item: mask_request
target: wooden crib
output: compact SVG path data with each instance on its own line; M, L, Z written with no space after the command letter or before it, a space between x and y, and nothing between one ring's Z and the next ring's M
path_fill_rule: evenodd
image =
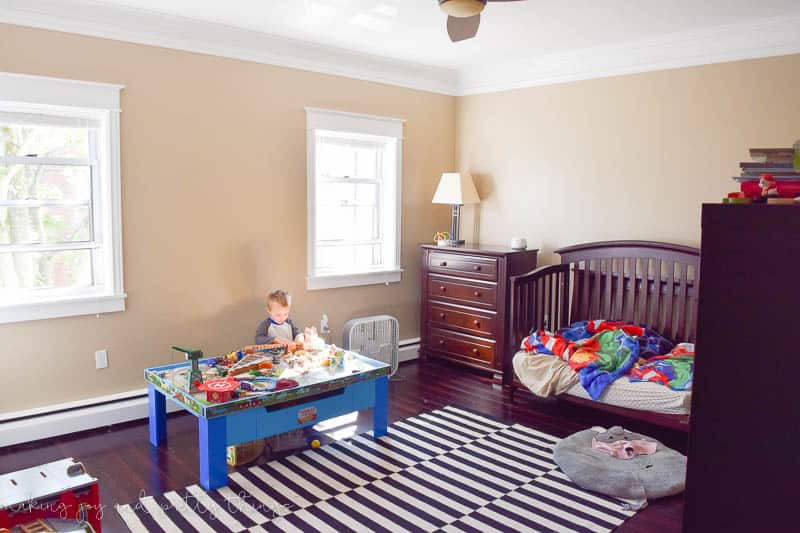
M594 319L623 320L651 328L676 342L694 342L696 337L697 303L700 259L699 249L674 244L648 241L605 241L569 246L555 251L561 258L560 264L538 268L528 273L511 278L510 337L513 349L504 359L504 374L513 402L515 388L525 388L518 380L511 365L512 358L522 339L537 329L555 330L577 321ZM664 414L609 405L562 393L558 399L674 429L688 431L688 415Z

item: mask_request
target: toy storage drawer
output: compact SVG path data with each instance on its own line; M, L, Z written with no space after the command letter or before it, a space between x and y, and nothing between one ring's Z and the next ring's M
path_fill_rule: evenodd
M482 257L451 253L439 252L432 252L429 257L429 263L428 267L430 272L440 273L492 281L497 281L497 259L489 257Z
M428 297L431 299L463 304L490 309L496 308L497 294L497 286L493 284L484 284L480 282L474 282L457 280L450 278L432 275L428 280Z
M461 334L432 327L429 334L430 344L430 349L460 358L464 359L473 360L477 362L494 364L495 358L495 342L490 340L477 338Z
M434 325L477 335L492 337L495 333L495 318L494 313L489 313L466 310L443 305L430 304L428 308L428 319Z

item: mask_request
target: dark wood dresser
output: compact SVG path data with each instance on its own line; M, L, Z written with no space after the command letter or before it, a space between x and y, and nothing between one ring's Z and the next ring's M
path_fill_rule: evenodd
M693 388L688 451L688 467L683 526L685 532L760 532L797 531L797 481L800 477L800 395L800 378L798 372L797 313L800 296L800 206L716 205L703 205L701 258L696 360Z
M440 357L465 365L493 372L498 379L502 379L504 372L508 374L514 341L509 341L509 277L536 269L538 250L515 251L504 247L467 245L451 247L421 245L422 274L421 303L421 335L420 356L425 357Z

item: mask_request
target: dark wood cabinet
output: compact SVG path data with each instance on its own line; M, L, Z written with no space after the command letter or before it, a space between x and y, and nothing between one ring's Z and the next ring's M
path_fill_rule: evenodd
M432 245L421 245L422 273L421 322L421 355L448 359L465 365L493 372L498 378L508 373L516 341L509 340L508 308L509 302L509 277L536 269L537 250L516 251L501 247L467 245L455 247L443 247Z
M759 205L703 205L702 238L696 359L688 451L688 467L683 526L686 532L796 531L796 485L800 475L800 404L795 315L800 299L800 207Z

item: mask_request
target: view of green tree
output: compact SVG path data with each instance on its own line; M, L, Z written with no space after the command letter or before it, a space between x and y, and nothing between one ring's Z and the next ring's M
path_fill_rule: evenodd
M91 218L88 203L91 177L88 167L69 167L35 164L34 157L88 159L89 134L87 128L73 128L33 125L0 124L0 251L0 289L32 289L91 284L91 254L86 250L3 252L2 244L51 244L89 240L91 236ZM86 197L87 206L59 206L13 205L15 201L43 200L57 201L76 196ZM31 156L31 163L21 164L17 161L3 161L4 157L24 157Z

